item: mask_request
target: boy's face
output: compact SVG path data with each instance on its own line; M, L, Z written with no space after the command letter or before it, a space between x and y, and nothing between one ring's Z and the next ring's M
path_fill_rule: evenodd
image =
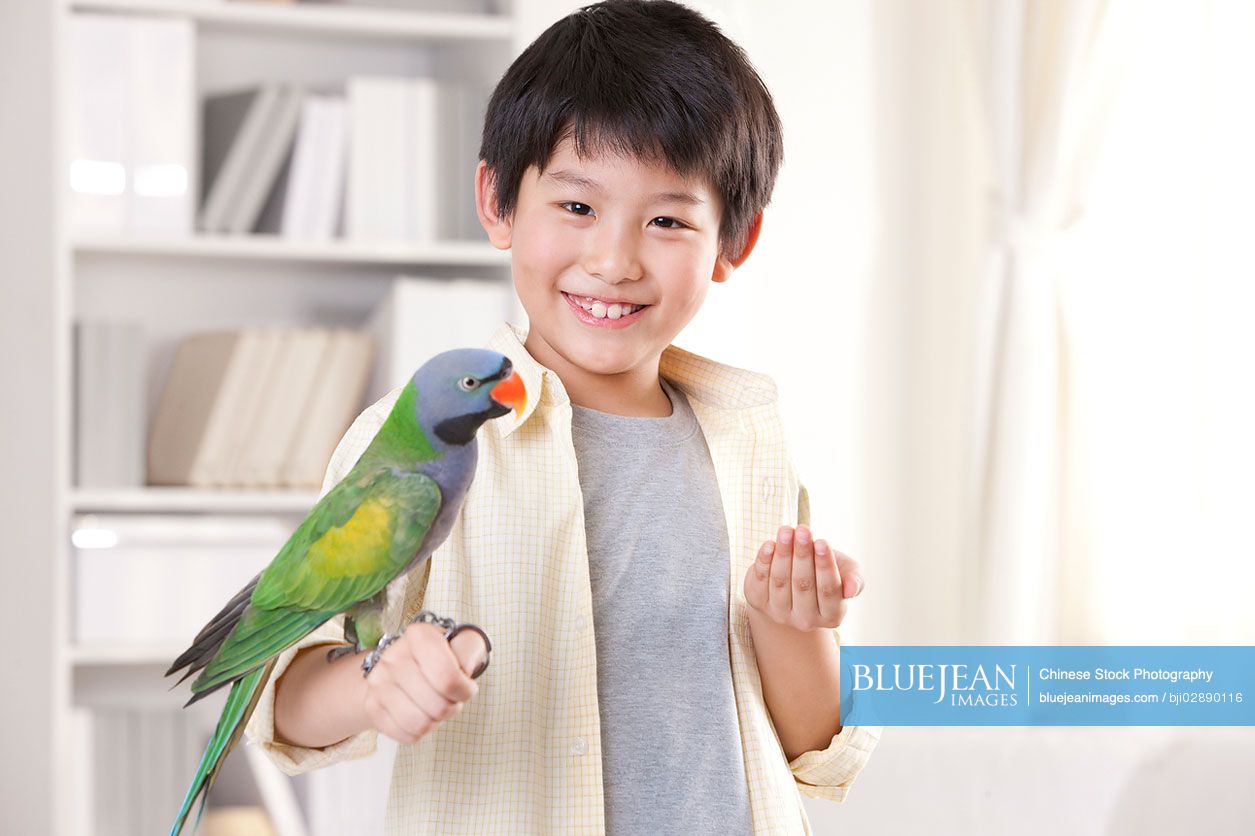
M481 220L495 246L512 249L513 278L529 322L528 347L539 362L557 371L562 379L627 374L656 375L659 355L700 309L711 282L723 282L748 255L757 234L757 224L741 257L732 262L720 255L718 235L722 209L718 195L703 182L683 179L668 168L618 156L579 159L569 138L557 147L544 173L530 166L522 180L514 218L497 218L483 161L476 178ZM622 301L646 306L643 310L614 318L608 304L597 305L591 314L578 305L589 297L608 303Z

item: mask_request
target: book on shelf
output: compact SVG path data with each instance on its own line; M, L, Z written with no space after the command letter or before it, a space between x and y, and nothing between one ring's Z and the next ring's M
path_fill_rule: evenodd
M347 139L347 102L343 95L309 94L302 102L299 124L290 154L271 191L264 209L253 231L277 235L294 240L312 239L321 240L331 239L341 233L342 228Z
M348 162L344 227L346 238L363 242L394 241L419 242L481 238L482 234L475 209L474 179L483 120L490 90L484 85L468 82L377 76L353 76L347 82L348 118Z
M265 203L292 151L305 93L298 85L285 83L281 85L279 99L269 116L262 133L262 139L254 154L250 156L244 175L242 187L224 230L233 234L247 234L256 228Z
M306 420L317 420L305 414L306 401L315 388L327 384L320 374L331 335L326 329L308 328L283 333L280 353L271 371L255 421L250 423L250 432L239 446L239 459L233 472L236 483L245 487L263 487L279 483L290 444L285 443Z
M146 480L150 485L191 485L193 474L204 473L207 452L220 445L215 438L224 434L230 423L230 416L225 410L237 397L236 392L246 386L249 370L244 350L244 334L235 330L196 334L182 341L176 350L175 358L150 427L147 443Z
M75 429L74 440L75 484L79 487L112 487L143 485L145 335L143 327L139 322L113 320L79 320L73 327Z
M153 485L184 485L205 488L319 488L334 446L362 408L362 396L370 375L374 349L368 334L347 329L300 329L261 327L194 333L178 345L148 436L147 482Z
M344 329L332 331L320 369L321 385L313 387L303 409L304 414L329 416L326 420L312 422L299 433L294 434L279 476L283 484L321 486L330 454L347 428L360 411L355 405L363 403L365 390L375 358L375 341L367 335Z
M437 234L443 240L484 240L485 233L479 221L476 207L475 182L484 120L493 88L491 84L472 80L443 81L437 109L437 122L444 127L440 135L444 144L439 154L441 162L437 182L437 192L440 196Z
M284 82L267 82L252 88L207 96L204 105L204 141L202 163L209 186L199 219L199 228L205 232L243 234L253 230L259 222L271 191L290 155L299 120L304 93L300 86Z
M279 82L269 82L252 88L207 96L203 106L202 168L205 187L205 194L198 220L198 227L203 231L218 232L225 231L244 178L250 157L255 154L267 122L275 110L282 91Z
M410 179L404 175L409 166L408 91L409 82L404 78L355 76L347 81L347 97L349 112L349 131L345 223L346 237L356 241L384 240L397 241L407 238L407 201L410 191Z
M74 12L67 22L67 135L66 210L67 225L74 234L117 234L136 233L185 235L192 231L195 213L194 108L195 33L191 21L157 17L100 15Z
M240 389L241 399L231 406L228 412L229 422L225 431L219 438L220 446L207 453L204 470L192 474L193 484L209 487L243 487L245 483L242 475L247 466L244 457L254 435L260 431L259 422L266 407L266 402L283 372L289 343L281 329L273 327L262 327L249 330L246 334L246 355L251 358L248 367L247 384Z

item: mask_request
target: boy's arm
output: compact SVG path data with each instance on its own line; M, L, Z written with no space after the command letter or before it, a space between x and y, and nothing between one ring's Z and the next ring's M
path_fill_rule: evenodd
M822 747L803 751L789 761L789 767L802 794L811 797L842 801L856 777L865 765L880 737L882 728L878 726L841 726L839 716L834 721L835 733ZM831 665L802 665L771 669L767 673L761 670L762 655L758 653L760 647L768 642L767 631L753 632L756 655L759 659L765 700L770 695L806 693L806 683L792 683L777 675L803 670L825 678L824 687L835 691L834 712L839 712L839 659L840 639L836 627L830 631L834 644ZM810 525L809 495L804 485L798 481L798 524ZM791 710L796 714L798 710L785 708L778 698L775 702L776 714ZM777 719L773 714L773 723L778 729L785 724L784 718ZM767 653L768 658L780 658L775 654Z
M344 643L343 616L336 616L280 654L246 729L248 737L262 748L281 771L292 776L341 761L366 757L376 750L378 731L367 725L361 693L353 691L365 683L357 667L358 654L343 656L328 666L325 661L325 649L300 652L311 646ZM320 493L320 498L343 479L370 443L398 397L399 387L362 412L348 429L332 454ZM295 745L276 733L276 693L281 685L285 686L278 706L284 713L278 725L296 738L310 742L327 737L332 745L319 747ZM294 676L285 678L290 669Z
M343 643L343 616L337 616L281 654L261 696L247 727L247 735L262 748L281 771L289 775L295 775L342 761L366 757L376 750L378 731L366 725L362 696L351 692L365 682L361 675L358 655L345 655L329 665L325 662L325 648L301 653L305 648ZM334 744L321 747L295 745L276 733L276 692L280 685L285 688L280 706L284 712L281 724L289 735L312 742L318 737L331 737Z

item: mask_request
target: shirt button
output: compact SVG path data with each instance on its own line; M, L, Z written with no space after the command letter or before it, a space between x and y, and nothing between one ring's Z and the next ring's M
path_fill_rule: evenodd
M587 740L583 737L577 737L571 747L572 754L579 756L583 755L587 750Z
M764 477L761 482L761 491L764 498L770 498L775 495L776 485L776 480L770 477Z
M588 629L588 618L582 614L575 619L575 627L577 631L582 634Z

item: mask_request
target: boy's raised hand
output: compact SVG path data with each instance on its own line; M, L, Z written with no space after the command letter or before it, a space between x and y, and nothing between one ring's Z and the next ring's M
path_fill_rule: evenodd
M847 600L861 593L864 586L859 564L847 555L835 551L823 540L815 540L808 526L800 525L795 528L781 525L776 540L765 540L744 578L744 593L749 606L769 616L773 622L805 632L840 626L846 614Z

